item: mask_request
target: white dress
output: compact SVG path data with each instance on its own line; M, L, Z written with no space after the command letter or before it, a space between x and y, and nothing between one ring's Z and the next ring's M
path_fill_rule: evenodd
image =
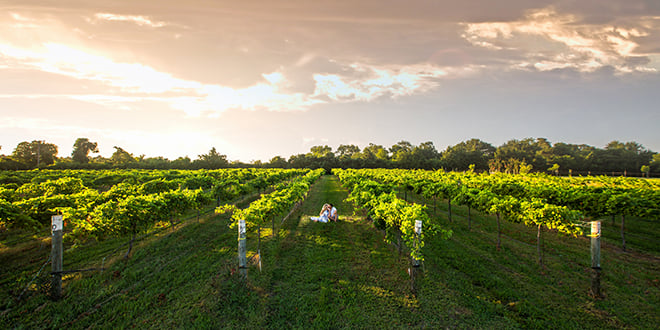
M326 223L328 222L328 218L329 212L327 209L326 211L324 211L320 217L311 217L310 219L313 221L317 221L319 222Z

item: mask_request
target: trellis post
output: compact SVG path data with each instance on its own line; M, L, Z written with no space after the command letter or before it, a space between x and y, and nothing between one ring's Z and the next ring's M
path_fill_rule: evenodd
M411 289L414 294L417 290L416 285L416 277L418 276L419 270L421 263L420 261L413 257L412 260L412 267L410 268L411 284ZM422 230L422 221L416 219L414 228L415 236L414 241L415 247L415 251L419 247Z
M590 236L591 246L591 264L592 272L591 293L596 297L602 297L601 292L600 278L601 278L600 251L601 223L600 221L591 221L591 232Z
M245 220L239 220L238 225L238 250L239 272L243 279L247 279L247 265L246 250L247 252L246 245L246 224Z
M62 280L63 252L63 215L54 215L51 217L52 231L52 248L51 257L52 267L51 290L51 298L56 301L60 299L62 294Z

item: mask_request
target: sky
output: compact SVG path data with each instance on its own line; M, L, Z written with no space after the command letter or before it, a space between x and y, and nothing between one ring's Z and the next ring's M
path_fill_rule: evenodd
M58 146L60 157L70 156L75 139L83 137L97 143L101 156L110 157L116 145L137 156L195 159L214 147L232 161L250 162L307 153L312 146L352 144L363 148L372 143L388 148L401 140L417 145L430 140L439 151L476 137L497 147L512 139L545 138L554 143L589 144L603 149L609 141L636 141L648 149L660 153L660 0L504 0L500 1L390 0L291 0L202 1L158 0L125 1L109 0L0 0L0 154L10 154L21 141L45 140Z

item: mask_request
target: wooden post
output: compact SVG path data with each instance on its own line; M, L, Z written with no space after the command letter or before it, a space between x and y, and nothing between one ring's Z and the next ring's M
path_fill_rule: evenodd
M496 213L497 223L498 233L496 249L499 251L501 246L501 232L500 217L500 213L498 212Z
M468 207L468 231L471 231L471 209L470 205L466 206Z
M257 250L258 264L259 270L261 273L261 262L260 245L261 238L260 229L260 225L258 225L258 245Z
M452 220L452 214L451 203L451 199L448 195L448 218L450 222L454 222Z
M422 221L420 220L416 220L414 229L415 235L415 246L416 248L418 244L419 246L419 240L421 236L422 230ZM420 263L419 260L417 260L413 258L413 267L419 267Z
M601 275L600 256L600 247L601 225L600 221L591 221L591 266L593 271L592 274L591 292L593 296L598 298L602 297L601 292L600 279Z
M421 263L418 259L412 258L412 266L410 270L411 282L411 290L413 293L417 293L416 279L420 271L419 270ZM415 235L415 249L418 246L422 231L422 220L416 220L414 229Z
M541 241L542 235L541 237L542 231L542 226L541 224L537 224L537 246L538 262L541 267L543 267L542 251L541 246Z
M245 220L239 220L238 227L238 251L239 271L242 278L245 279L247 278L247 273L246 242L246 225Z
M52 267L51 292L51 298L56 301L60 299L62 295L62 277L61 275L63 263L63 221L63 215L55 215L51 217L52 229L52 251L51 255Z
M621 216L621 232L622 244L622 248L625 253L626 250L626 244L624 231L625 227L625 216L623 213Z

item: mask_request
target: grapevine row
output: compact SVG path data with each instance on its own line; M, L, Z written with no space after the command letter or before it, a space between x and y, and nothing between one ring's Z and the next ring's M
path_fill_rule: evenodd
M275 187L274 192L267 194L262 194L260 198L250 204L247 208L239 209L230 204L221 206L216 209L216 213L220 214L230 212L232 212L232 227L236 226L239 220L245 220L248 228L265 225L269 219L274 222L273 217L286 211L292 208L294 204L303 200L306 196L310 186L314 182L324 173L323 168L307 172L309 173L296 179L291 182L282 183Z
M0 230L9 230L21 228L36 230L48 226L51 214L62 213L73 237L92 237L99 238L130 233L134 234L147 228L159 221L171 220L189 210L199 209L213 201L228 200L252 191L264 190L268 186L307 172L307 170L273 170L155 171L133 170L120 172L114 171L97 171L97 178L119 175L124 180L111 186L98 189L88 188L83 182L99 182L91 179L90 171L48 171L44 173L13 173L15 177L24 176L33 178L28 182L21 184L5 184L0 190ZM144 183L136 183L137 178Z
M357 181L368 181L372 180L388 185L402 187L407 190L413 191L430 199L444 198L448 200L450 216L451 218L451 202L468 206L468 215L471 208L486 214L492 214L496 216L498 229L497 248L501 247L501 219L537 227L537 241L539 252L539 262L542 263L540 245L542 228L548 228L576 236L582 233L583 215L578 211L572 210L564 206L549 204L538 198L519 198L509 195L499 195L484 185L479 190L464 181L450 179L452 174L447 175L443 172L392 170L376 169L378 170L350 170Z
M422 249L424 245L424 237L429 233L441 233L443 238L449 238L453 232L441 229L438 225L431 222L424 205L409 203L397 197L392 184L381 183L362 177L357 170L348 170L334 169L333 174L337 175L344 186L350 191L348 200L354 203L358 208L365 209L377 228L385 230L385 239L392 244L400 234L412 258L420 261L424 260ZM420 236L414 232L416 220L422 221L424 228Z

